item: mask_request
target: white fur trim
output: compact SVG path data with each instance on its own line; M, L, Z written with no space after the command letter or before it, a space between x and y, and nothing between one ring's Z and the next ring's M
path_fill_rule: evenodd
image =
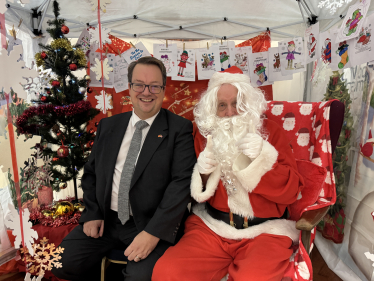
M205 191L203 191L203 185L201 177L197 167L197 162L193 170L191 181L191 194L194 199L199 203L204 202L214 195L215 192L217 188L220 178L220 163L209 177L207 182Z
M276 162L278 157L278 153L276 149L268 142L264 140L262 150L260 154L257 158L252 161L246 156L242 153L236 158L232 167L234 175L236 176L242 185L248 192L252 192L266 173L271 170L273 166Z
M290 220L280 219L270 220L258 225L252 226L245 229L237 229L229 225L222 221L212 218L207 212L205 208L205 203L203 204L198 204L193 207L193 213L200 217L207 226L214 232L218 235L224 238L237 240L244 239L252 239L260 235L265 233L267 234L280 235L289 237L292 241L297 242L299 237L300 231L296 229L296 222Z
M209 92L210 90L223 84L227 84L245 82L243 83L251 84L249 76L244 74L240 74L224 73L217 72L215 73L214 73L209 81L207 91Z

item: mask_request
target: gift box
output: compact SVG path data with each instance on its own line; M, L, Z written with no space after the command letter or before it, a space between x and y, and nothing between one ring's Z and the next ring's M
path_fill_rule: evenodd
M52 187L45 186L41 186L41 189L38 190L38 201L40 205L43 204L48 205L52 203L53 201L53 192Z

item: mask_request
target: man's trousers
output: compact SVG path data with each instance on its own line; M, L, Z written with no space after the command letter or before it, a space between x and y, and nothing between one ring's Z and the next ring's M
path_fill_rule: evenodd
M185 233L181 240L174 246L169 248L158 261L155 266L152 278L153 281L189 281L193 280L198 281L219 281L229 272L230 280L239 281L280 281L289 263L289 259L293 252L291 248L293 242L289 237L266 234L262 234L252 239L248 239L234 240L222 238L209 229L199 217L195 215L191 215L187 220L185 226Z

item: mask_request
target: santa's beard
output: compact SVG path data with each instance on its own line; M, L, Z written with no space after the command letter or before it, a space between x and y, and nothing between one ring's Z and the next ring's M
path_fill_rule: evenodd
M238 140L242 139L250 130L254 131L251 127L251 122L248 122L248 118L243 117L238 115L231 117L215 117L215 123L214 130L215 131L211 132L213 143L213 149L215 155L219 161L223 161L223 160L232 162L240 153L240 152L236 144Z

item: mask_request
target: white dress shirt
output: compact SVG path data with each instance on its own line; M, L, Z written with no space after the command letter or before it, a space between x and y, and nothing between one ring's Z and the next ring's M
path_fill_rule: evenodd
M112 191L111 198L111 209L114 211L118 211L118 194L121 175L123 168L128 152L132 138L136 128L135 125L141 119L136 115L134 111L130 119L118 154L113 175ZM149 125L142 129L142 137L141 144L138 156L139 157L144 141L153 122L158 114L158 113L153 116L145 120ZM130 207L130 215L132 213Z

